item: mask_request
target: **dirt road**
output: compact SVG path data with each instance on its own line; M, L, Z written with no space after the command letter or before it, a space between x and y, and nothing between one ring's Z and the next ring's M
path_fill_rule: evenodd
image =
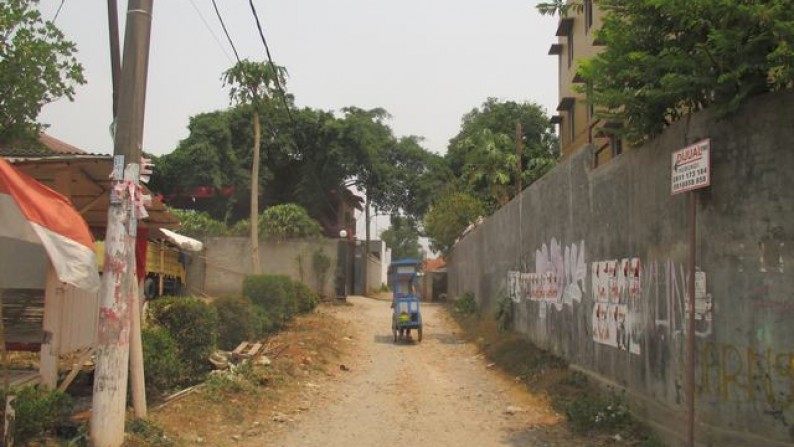
M320 383L307 383L300 416L282 425L282 430L266 441L266 445L284 447L362 447L388 445L415 445L439 447L543 445L533 443L532 427L555 424L559 418L543 399L531 395L520 385L490 368L474 346L458 337L457 328L440 307L430 304L423 305L424 337L422 342L393 344L390 328L391 315L388 301L354 297L349 300L352 306L341 306L329 311L336 317L351 322L345 332L338 337L348 337L353 345L349 359L336 377Z

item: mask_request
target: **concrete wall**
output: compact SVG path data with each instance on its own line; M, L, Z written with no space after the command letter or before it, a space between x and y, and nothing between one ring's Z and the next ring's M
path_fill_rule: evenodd
M794 281L792 252L794 241L794 91L757 98L730 120L716 121L703 112L675 124L659 138L594 170L590 169L591 153L579 152L529 188L458 243L448 261L450 297L470 290L484 307L492 308L500 293L515 301L515 325L538 345L568 359L573 366L629 391L635 413L649 420L668 438L685 432L685 313L687 282L688 230L687 195L670 196L671 152L704 138L711 138L712 186L699 194L697 226L698 274L696 300L697 370L697 438L702 445L753 446L793 445L794 435Z
M338 253L337 248L338 240L322 239L314 241L260 242L260 253L261 273L286 275L303 282L326 296L333 296ZM248 239L241 237L218 237L205 240L205 250L198 254L194 254L187 258L187 286L191 293L218 296L229 294L241 294L244 276L251 274L251 257ZM331 259L330 267L322 283L313 268L312 258L315 250L320 250Z

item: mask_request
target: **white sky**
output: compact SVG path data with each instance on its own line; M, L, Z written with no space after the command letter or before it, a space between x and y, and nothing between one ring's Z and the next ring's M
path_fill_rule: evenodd
M394 116L390 123L397 136L414 135L424 136L426 148L444 154L449 139L459 131L461 116L491 96L514 101L535 101L552 112L557 100L557 59L546 54L550 44L555 41L556 18L540 16L534 8L537 0L273 0L254 0L275 62L288 68L287 90L296 96L297 105L334 111L350 105L366 108L383 107ZM221 73L232 65L231 52L209 0L155 0L144 138L144 149L155 154L169 153L187 135L188 118L195 114L228 107L228 95L220 80ZM45 107L40 119L50 125L49 134L93 153L112 153L112 143L108 130L111 119L111 88L106 2L102 0L66 0L56 22L70 40L76 41L88 83L78 89L75 102L62 100ZM247 0L216 0L242 59L265 60L265 54ZM43 17L51 19L62 0L40 0ZM122 37L127 1L119 0ZM202 20L201 15L218 38L218 44Z

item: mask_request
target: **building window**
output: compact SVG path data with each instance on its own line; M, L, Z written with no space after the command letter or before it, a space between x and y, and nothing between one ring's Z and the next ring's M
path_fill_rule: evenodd
M592 28L593 24L593 0L585 0L584 4L585 32L587 33Z
M572 64L574 56L573 33L572 31L568 33L567 38L567 49L568 63L568 67L570 68Z
M574 141L576 136L576 123L575 118L576 112L575 114L576 108L574 103L569 110L569 136L571 145Z

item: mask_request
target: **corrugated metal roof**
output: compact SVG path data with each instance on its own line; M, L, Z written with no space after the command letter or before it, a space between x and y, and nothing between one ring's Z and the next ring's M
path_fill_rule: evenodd
M39 136L38 143L27 144L23 146L11 144L4 147L0 146L0 156L9 158L14 157L18 158L56 156L69 155L93 155L81 149L42 132ZM96 156L102 154L92 154Z

